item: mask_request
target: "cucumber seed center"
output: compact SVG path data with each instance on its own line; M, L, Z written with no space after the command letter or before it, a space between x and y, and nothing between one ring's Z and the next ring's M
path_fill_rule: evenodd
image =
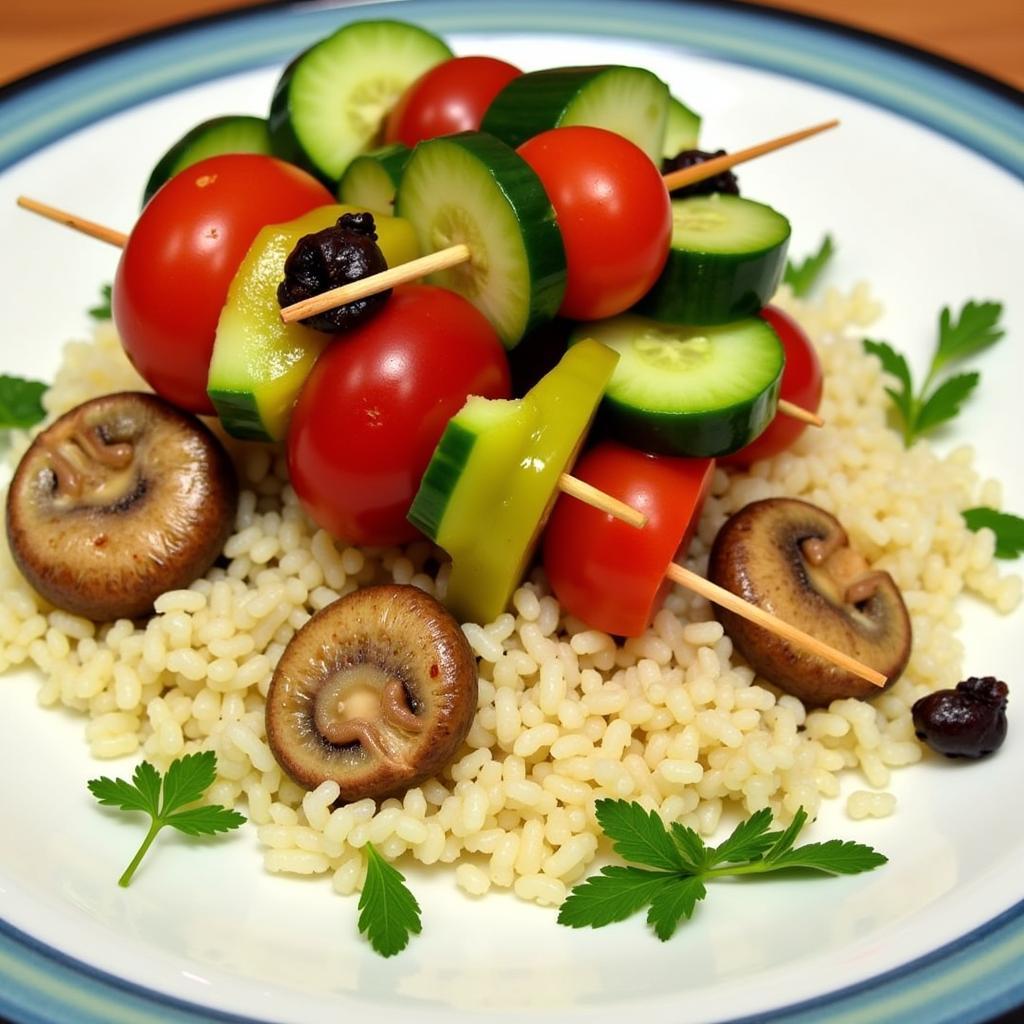
M435 275L439 282L471 300L481 292L489 275L489 263L482 235L475 220L463 209L453 204L445 204L437 209L430 231L431 244L434 251L461 243L470 249L470 260Z
M384 116L388 113L404 90L404 82L393 76L381 76L361 82L349 95L345 113L352 130L360 136L376 137L381 127Z
M681 339L676 335L650 328L634 340L634 349L641 361L656 369L669 372L682 373L691 371L706 361L711 351L711 342L708 337L700 335L687 339Z

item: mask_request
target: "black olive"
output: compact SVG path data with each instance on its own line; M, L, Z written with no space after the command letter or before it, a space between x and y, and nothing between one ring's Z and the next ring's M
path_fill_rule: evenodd
M717 193L740 195L738 180L730 169L708 179L678 188L670 192L670 196L674 199ZM681 151L674 157L663 159L661 170L663 175L705 162L716 157L725 156L726 150L719 150L714 153L694 149Z
M283 308L327 291L387 270L387 262L379 246L372 213L342 214L335 225L300 238L284 265L285 276L277 290L278 303ZM308 317L299 321L306 326L329 333L348 330L371 317L382 307L390 293L390 289Z
M990 677L971 677L957 684L956 689L941 690L920 699L911 707L916 736L935 750L949 757L979 758L999 748L1005 739L1007 728L1006 708L1009 690L1006 683Z

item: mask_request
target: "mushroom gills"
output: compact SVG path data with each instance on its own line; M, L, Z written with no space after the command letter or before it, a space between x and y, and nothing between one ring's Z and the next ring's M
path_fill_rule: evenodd
M400 793L438 771L453 758L470 727L476 707L477 681L476 662L459 625L433 597L412 586L386 585L359 590L322 609L295 634L278 663L268 692L266 715L268 743L281 766L297 783L312 789L330 778L339 783L342 802Z
M851 547L841 523L821 508L796 499L774 498L749 504L732 516L720 530L711 551L708 574L712 581L886 675L889 685L899 677L909 659L911 640L910 620L898 588L887 572L872 569L863 556ZM863 698L878 691L872 684L719 607L714 611L742 655L762 677L801 699L807 706L822 706L844 697Z
M231 461L215 436L197 419L152 394L126 392L96 398L69 411L37 436L17 467L7 496L6 519L11 552L22 574L43 597L57 607L101 622L150 614L154 600L165 591L184 587L203 574L220 554L232 526L237 502L237 483Z

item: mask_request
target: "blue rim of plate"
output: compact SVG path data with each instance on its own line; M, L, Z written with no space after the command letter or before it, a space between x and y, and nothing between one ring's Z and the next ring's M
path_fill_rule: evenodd
M851 28L792 13L720 0L519 0L517 4L485 5L476 0L405 0L399 8L395 3L324 6L319 3L278 3L227 12L131 38L47 68L0 88L0 110L5 128L0 144L0 171L53 142L110 115L174 91L243 71L280 64L344 22L372 16L407 17L436 32L563 33L631 39L678 46L684 51L770 71L828 87L919 122L956 141L1018 177L1024 177L1024 95L995 79L928 53ZM733 1019L730 1024L806 1024L827 1019L835 1024L980 1022L1024 1003L1024 905L1022 901L958 940L899 967L839 991L756 1016ZM16 1024L241 1024L253 1018L211 1010L139 986L61 953L0 919L0 1013Z

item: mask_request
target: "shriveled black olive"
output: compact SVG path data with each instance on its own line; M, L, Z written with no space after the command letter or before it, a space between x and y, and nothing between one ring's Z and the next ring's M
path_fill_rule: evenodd
M278 303L283 308L333 289L384 271L388 265L378 244L373 214L367 213L342 214L334 226L301 237L284 263L285 276L277 290ZM372 317L385 303L390 293L390 289L308 317L300 321L303 325L328 333L335 333L350 329Z
M675 199L718 193L740 195L738 180L732 170L726 170L708 179L678 188L670 192L670 196ZM712 153L695 149L681 151L674 157L663 159L661 170L663 175L699 164L726 154L724 149Z
M1009 690L1007 685L994 677L971 677L957 684L956 688L937 691L918 700L911 709L916 735L936 751L950 757L978 758L997 750L1004 741L1007 730L1006 708Z

